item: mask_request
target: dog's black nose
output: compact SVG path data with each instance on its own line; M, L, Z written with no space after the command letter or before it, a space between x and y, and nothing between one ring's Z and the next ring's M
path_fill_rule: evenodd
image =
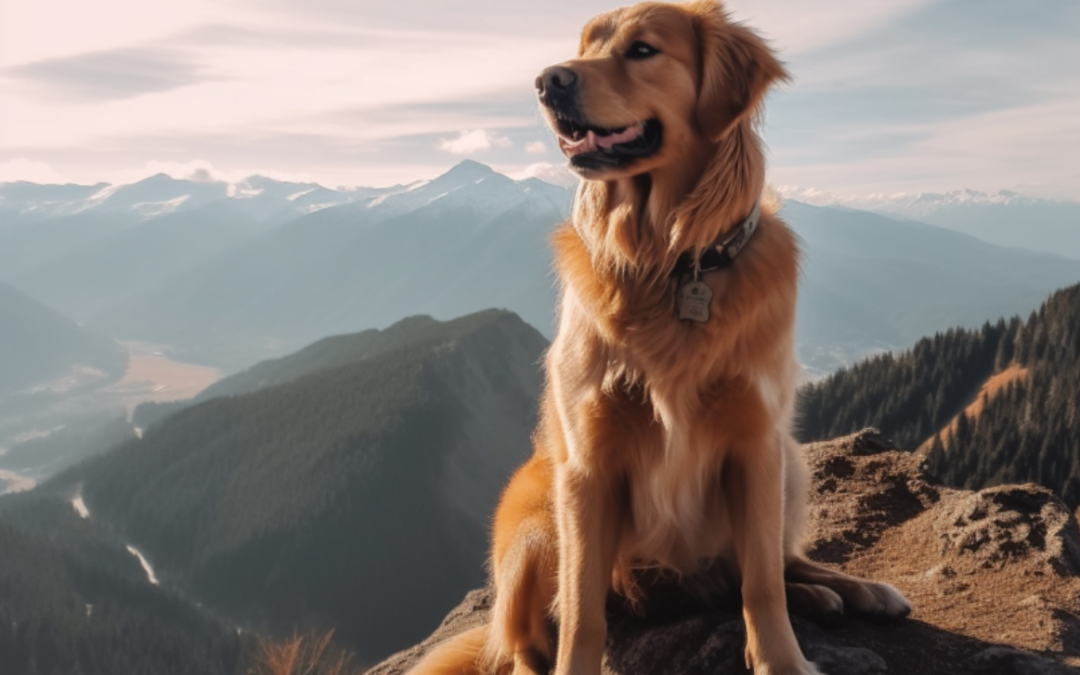
M562 66L551 66L542 71L536 81L536 87L540 96L556 96L569 94L577 83L577 75L571 70Z
M536 81L539 102L551 110L560 112L565 115L571 113L576 107L578 88L578 78L575 72L568 68L561 66L551 66L542 71Z

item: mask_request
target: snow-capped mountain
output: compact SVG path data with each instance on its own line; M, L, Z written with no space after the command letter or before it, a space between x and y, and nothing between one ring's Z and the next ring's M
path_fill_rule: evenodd
M318 184L280 181L256 174L237 182L184 180L158 174L129 185L41 185L24 182L0 183L0 227L7 221L31 221L96 213L123 214L139 221L196 209L218 202L232 203L236 211L258 220L269 220L277 223L328 208L354 203L384 217L402 214L438 201L443 208L455 208L465 205L480 212L507 208L507 201L542 202L568 208L571 190L534 178L515 181L477 162L466 160L435 179L381 188L363 187L331 189Z
M340 204L363 200L400 188L357 188L353 190L333 190L314 184L283 182L260 176L252 176L236 183L176 179L164 174L157 174L132 184L118 185L103 183L91 186L69 185L40 185L24 182L0 183L0 217L37 220L91 213L119 213L131 215L142 220L198 208L220 201L234 202L252 217L264 219L280 214L295 216Z
M547 335L551 335L556 291L551 272L550 232L568 215L572 190L532 178L516 181L476 162L464 161L437 178L389 188L329 189L315 184L286 182L255 176L234 184L180 181L159 175L129 186L33 186L25 183L0 185L0 279L113 338L169 345L189 358L231 369L284 353L325 336L387 325L422 312L445 320L490 307L510 308ZM1080 280L1080 260L993 245L962 233L912 220L915 215L957 230L968 216L987 233L992 214L1002 220L1001 232L1022 232L1028 244L1038 239L1047 222L1070 228L1068 214L1030 219L1022 209L1077 206L1002 194L955 193L858 203L885 212L884 202L898 212L886 216L855 209L856 202L820 209L789 199L782 213L806 242L797 334L801 358L816 372L826 372L876 350L904 347L921 336L956 325L975 326L1004 315L1030 312L1052 291ZM153 216L150 205L168 205L172 213ZM26 220L48 209L67 214ZM802 193L813 202L823 195Z
M516 181L496 172L488 166L466 159L444 174L430 181L420 181L375 197L364 203L365 208L382 218L394 216L427 207L451 210L468 209L483 217L497 214L510 208L527 205L531 207L552 208L568 213L572 193L569 189L532 178Z
M783 186L777 189L784 198L791 199L817 206L835 206L840 205L865 210L903 212L913 219L932 214L940 209L961 206L1027 206L1061 202L1029 196L1006 190L989 193L968 189L956 190L944 193L927 192L859 195L849 195L809 188Z
M965 233L998 245L1052 253L1080 260L1080 203L1039 198L1005 190L989 193L967 189L941 193L903 193L888 195L845 195L813 189L786 186L778 190L786 198L818 206L838 206L874 212L900 218L924 222Z

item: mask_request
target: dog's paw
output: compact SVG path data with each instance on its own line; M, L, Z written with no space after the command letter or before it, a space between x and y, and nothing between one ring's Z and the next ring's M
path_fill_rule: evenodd
M748 646L745 654L747 669L752 671L754 675L826 675L812 663L806 660L798 651L790 657L785 659L775 659L769 662L759 659L755 659ZM774 662L777 660L783 661L780 663Z
M826 586L813 584L786 583L787 602L791 611L820 622L833 623L840 621L844 614L844 602L840 595Z
M851 610L870 617L886 620L892 620L901 619L909 615L912 609L911 603L895 588L887 584L866 581L860 584L860 591L845 599Z

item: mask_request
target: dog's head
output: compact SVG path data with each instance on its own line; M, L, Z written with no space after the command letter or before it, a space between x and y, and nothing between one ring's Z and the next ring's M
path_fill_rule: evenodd
M602 14L588 23L582 34L578 58L545 69L535 81L544 113L573 169L586 179L607 180L651 172L684 160L721 141L741 122L751 117L771 83L787 75L769 47L753 31L730 21L719 0L698 0L682 4L647 2Z

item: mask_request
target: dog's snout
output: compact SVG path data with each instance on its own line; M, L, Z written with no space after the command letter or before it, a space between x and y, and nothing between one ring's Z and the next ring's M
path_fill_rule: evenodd
M576 93L578 80L577 74L572 70L563 66L551 66L542 71L536 80L536 86L541 102L552 108L560 108L571 102Z
M571 69L561 66L552 66L545 69L536 80L536 85L538 92L542 95L559 91L566 91L572 88L577 82L577 75Z

